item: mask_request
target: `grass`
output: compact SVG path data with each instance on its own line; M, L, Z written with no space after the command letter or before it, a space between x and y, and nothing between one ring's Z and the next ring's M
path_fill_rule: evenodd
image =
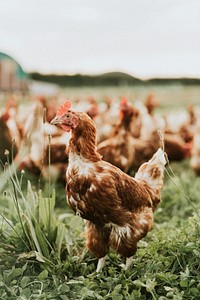
M187 108L188 104L193 104L198 107L199 103L200 85L186 86L181 84L159 85L148 85L123 86L119 87L100 87L102 88L91 87L71 88L69 87L64 90L64 94L70 99L80 99L84 100L92 96L101 101L107 96L109 95L112 99L117 100L124 96L125 96L133 103L139 100L143 102L149 92L153 92L160 104L158 110L159 112L168 111L176 111L181 109L179 108Z
M177 177L170 177L165 173L165 184L162 194L163 201L155 214L155 222L153 230L140 242L138 251L135 256L133 266L127 271L122 270L121 265L123 261L116 253L112 252L108 256L105 268L100 276L95 274L97 261L84 247L84 239L82 235L83 227L83 221L78 217L73 215L68 208L63 196L65 192L62 185L55 186L57 193L54 208L54 195L49 198L36 192L30 184L16 193L17 201L14 197L15 193L11 184L12 180L17 181L16 176L20 178L21 174L13 174L1 194L1 211L2 217L0 229L1 238L0 247L0 260L1 264L0 279L0 299L133 299L200 299L200 268L199 264L200 254L200 243L199 234L200 228L199 203L198 198L200 178L196 177L190 169L187 160L181 163L175 163L171 165ZM27 207L23 207L22 211L32 222L33 227L31 232L24 219L20 220L19 210L24 201L29 201L29 205L36 205L31 210L31 216ZM51 200L50 215L48 204L44 213L46 221L39 218L37 213ZM54 231L58 228L58 224L62 224L62 235L59 245L55 243L59 233ZM42 230L33 234L35 229L34 218L37 218L37 230ZM36 237L40 246L44 244L44 249L37 248ZM50 216L55 221L48 226ZM190 196L190 200L185 197L184 193ZM27 177L21 180L27 183Z
M195 175L189 166L189 160L171 164L172 169L176 176L175 177L168 166L166 171L164 187L162 191L162 202L155 213L154 228L140 243L132 267L125 272L121 266L124 260L114 252L110 252L106 261L106 266L101 274L95 274L97 259L84 248L84 238L82 234L84 226L83 220L73 214L67 206L64 185L60 183L46 183L29 174L18 173L13 169L8 169L7 176L1 174L0 181L0 299L10 300L43 299L61 299L79 300L83 299L134 300L156 299L160 300L171 299L177 300L182 299L188 300L200 299L200 209L199 194L200 178Z

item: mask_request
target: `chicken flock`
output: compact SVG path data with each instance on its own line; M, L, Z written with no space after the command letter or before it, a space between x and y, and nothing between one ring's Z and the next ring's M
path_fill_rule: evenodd
M154 114L155 109L160 105L153 94L149 94L146 98L144 102L139 101L132 103L124 97L118 101L107 98L103 101L99 102L92 97L83 102L76 99L72 100L74 109L87 113L94 120L97 130L97 150L102 156L104 160L116 166L128 174L135 173L141 164L149 160L159 147L161 147L161 141L159 137L158 131L162 132L164 138L165 150L170 161L180 161L186 158L190 158L190 167L198 174L200 174L200 144L198 141L200 138L200 132L199 113L191 104L187 111L183 111L174 114L173 112L166 115L158 114ZM63 98L59 99L54 98L49 101L43 96L39 96L26 105L18 104L14 97L8 98L5 107L0 109L0 126L1 132L0 159L3 166L8 159L5 155L5 150L9 150L9 161L14 159L18 164L20 169L25 169L36 174L42 174L46 179L49 175L54 180L66 180L63 171L67 167L68 157L65 149L70 137L66 132L50 123L55 115L59 105L63 102ZM26 154L20 155L25 146L28 150Z
M145 236L152 227L153 221L153 214L160 201L160 193L163 185L164 167L166 163L166 153L169 161L179 161L189 157L191 167L198 176L200 172L200 124L198 120L198 113L191 105L183 115L173 117L170 113L166 116L154 114L154 110L160 105L153 94L149 94L144 102L131 103L125 96L116 102L107 97L103 103L91 97L85 102L75 100L67 101L60 105L64 99L53 99L49 103L45 97L37 97L29 107L17 104L14 98L8 98L5 108L1 109L0 114L1 143L0 148L0 156L2 168L7 162L15 161L19 170L25 169L39 176L65 182L68 203L74 212L85 220L85 230L86 246L98 259L97 272L101 271L105 263L105 259L110 247L126 259L125 269L131 265L132 257L136 251L138 241ZM164 149L162 140L159 135L159 131L164 139ZM24 149L28 150L22 155Z

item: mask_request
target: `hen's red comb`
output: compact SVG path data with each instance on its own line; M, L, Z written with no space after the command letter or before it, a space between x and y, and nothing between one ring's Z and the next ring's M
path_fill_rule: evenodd
M71 106L71 103L68 101L65 102L65 103L58 108L57 113L57 114L55 115L60 116L64 114L67 113Z
M120 105L123 105L128 103L128 101L126 97L123 97L121 100Z

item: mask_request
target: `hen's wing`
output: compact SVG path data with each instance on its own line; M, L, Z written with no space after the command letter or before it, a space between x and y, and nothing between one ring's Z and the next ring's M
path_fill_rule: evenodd
M114 223L122 226L132 220L131 212L135 210L136 211L145 206L151 206L151 196L146 188L136 180L121 171L121 170L106 162L102 161L93 165L93 168L87 176L83 176L79 175L75 172L68 177L67 182L68 201L70 206L84 218L97 224Z

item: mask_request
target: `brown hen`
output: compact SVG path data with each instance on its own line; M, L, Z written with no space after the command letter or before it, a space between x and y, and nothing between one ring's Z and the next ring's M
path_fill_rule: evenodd
M145 236L152 227L153 219L153 213L160 201L160 192L163 185L163 180L164 166L166 162L164 152L160 149L156 152L150 161L141 165L134 179L116 167L109 163L102 160L100 155L96 150L96 128L94 123L87 114L70 110L70 103L66 102L58 111L56 116L50 123L59 125L67 132L71 131L71 138L69 142L68 149L69 162L66 177L66 190L69 206L73 209L76 214L85 219L86 247L99 259L97 267L97 272L101 271L104 265L106 256L109 251L109 248L113 248L118 253L126 258L126 268L129 267L132 261L132 257L136 251L138 241Z

